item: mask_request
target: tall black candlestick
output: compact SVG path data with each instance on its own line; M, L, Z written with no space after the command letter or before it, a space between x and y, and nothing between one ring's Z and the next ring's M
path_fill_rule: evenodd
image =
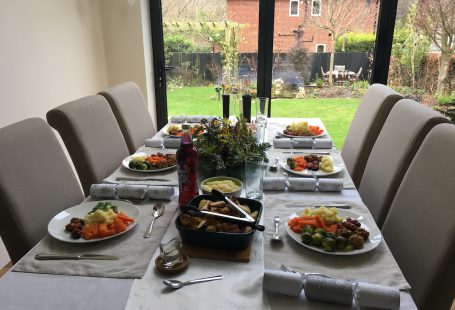
M230 95L228 94L224 94L222 95L223 111L223 118L229 118L229 113L230 99Z
M251 100L252 96L248 94L246 94L242 96L242 100L243 116L247 121L247 123L250 123L251 121Z

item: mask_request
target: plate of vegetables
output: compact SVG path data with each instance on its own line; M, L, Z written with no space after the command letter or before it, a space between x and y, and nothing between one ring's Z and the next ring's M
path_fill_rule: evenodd
M307 154L309 155L295 156L291 156L287 158L285 162L280 162L281 167L285 170L294 174L311 177L313 176L322 177L329 176L337 173L343 170L344 166L342 162L334 159L330 156L326 155L322 156L315 154Z
M182 129L181 125L174 124L170 124L167 129L168 130L163 131L164 134L169 136L171 137L175 137L177 138L182 136ZM203 133L204 128L200 125L195 125L191 127L190 132L192 136Z
M295 213L290 216L286 226L286 231L291 238L303 246L315 251L332 255L355 255L369 252L378 246L382 239L381 233L377 230L375 233L363 222L361 217L350 211L322 207L320 208L307 208L298 214Z
M132 229L138 223L140 216L140 212L138 208L129 202L123 201L93 201L91 202L85 202L67 209L59 213L52 218L48 225L48 231L50 235L59 240L72 243L88 243L100 241L115 237L125 233Z
M159 152L155 154L148 155L144 153L137 153L127 157L122 161L122 165L126 168L133 171L149 173L150 172L158 172L168 170L176 167L176 154L164 154Z
M283 136L292 138L297 137L309 137L313 138L320 137L326 135L325 131L321 127L314 125L309 125L308 122L304 121L302 122L292 123L285 128L282 133Z

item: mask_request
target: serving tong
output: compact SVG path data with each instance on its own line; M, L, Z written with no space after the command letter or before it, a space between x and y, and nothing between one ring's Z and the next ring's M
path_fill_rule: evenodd
M214 189L213 189L211 193L218 197L223 199L226 203L228 207L235 212L240 213L240 216L227 215L210 211L200 210L195 206L191 205L187 205L182 207L182 212L186 213L193 216L200 217L210 217L229 222L246 225L254 228L259 231L264 231L265 227L256 223L256 220L247 213L240 207L230 199L220 192Z

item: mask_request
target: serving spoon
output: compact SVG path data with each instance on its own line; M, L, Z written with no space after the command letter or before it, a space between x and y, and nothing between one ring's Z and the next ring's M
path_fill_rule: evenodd
M216 276L208 277L206 278L196 279L184 282L183 282L176 280L164 280L163 282L165 285L174 289L178 289L183 287L184 286L199 283L206 282L223 279L223 277L222 275L218 275Z

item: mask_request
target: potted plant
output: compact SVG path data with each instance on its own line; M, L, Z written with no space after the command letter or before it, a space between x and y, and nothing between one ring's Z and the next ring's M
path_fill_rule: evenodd
M267 162L266 151L272 146L268 143L258 143L252 131L248 126L245 119L242 116L234 123L227 119L213 119L211 122L203 121L201 130L204 132L196 135L195 147L198 149L200 178L202 180L206 178L221 175L231 176L243 180L244 178L244 164L247 157L252 155L263 159Z

